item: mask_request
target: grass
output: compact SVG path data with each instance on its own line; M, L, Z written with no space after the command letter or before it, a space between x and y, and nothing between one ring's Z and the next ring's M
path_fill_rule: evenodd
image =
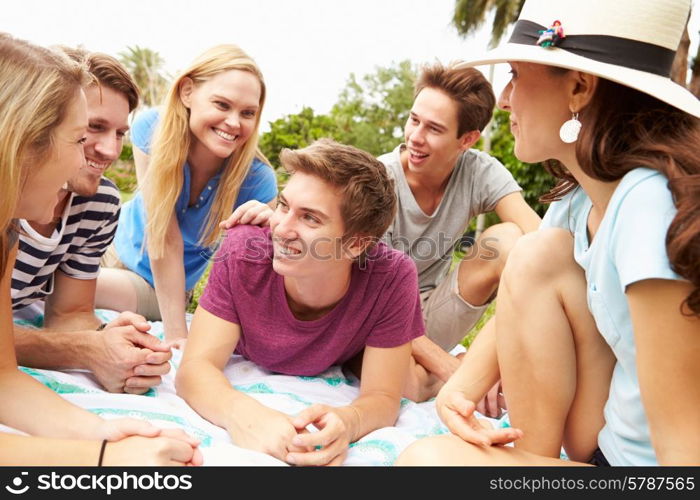
M488 321L495 313L496 305L495 301L493 301L486 310L482 316L476 324L470 331L460 344L468 348L476 337L479 332Z
M205 287L212 267L212 263L210 262L207 267L204 273L200 279L195 285L192 299L189 304L187 308L187 312L194 313L197 307L200 297L203 292Z

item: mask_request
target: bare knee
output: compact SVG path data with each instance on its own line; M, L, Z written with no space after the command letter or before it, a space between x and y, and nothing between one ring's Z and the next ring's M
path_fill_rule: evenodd
M486 229L474 243L465 257L465 260L476 260L480 261L479 267L484 267L489 266L502 269L503 265L507 259L508 255L516 242L523 234L519 227L513 223L508 222L493 225Z
M438 461L436 439L431 437L417 440L406 448L399 456L394 464L396 466L427 466L434 465Z
M138 304L138 300L137 293L132 284L125 271L119 269L107 268L101 268L97 280L95 296L95 307L100 308L111 309L119 311L136 311Z
M502 273L510 253L518 240L523 234L521 230L516 224L508 222L494 225L486 229L471 248L460 264L460 290L487 289L491 290L488 295L497 287Z
M531 285L548 282L562 273L576 269L576 264L573 257L573 237L568 231L561 229L544 229L524 235L517 241L511 251L503 273L503 279L511 282L515 280Z
M508 222L493 225L486 229L477 242L480 248L488 250L493 256L493 261L498 264L502 268L515 244L523 235L522 231L515 223Z

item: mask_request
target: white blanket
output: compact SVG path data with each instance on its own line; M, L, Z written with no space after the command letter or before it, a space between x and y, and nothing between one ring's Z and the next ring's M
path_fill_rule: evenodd
M285 465L272 457L233 446L227 432L203 419L176 394L174 387L175 374L181 358L181 352L176 350L171 361L172 369L159 386L152 389L145 395L113 394L102 390L90 373L75 370L59 371L20 368L71 402L105 418L131 417L147 420L161 427L178 427L200 439L206 465ZM323 403L334 406L347 405L359 395L359 382L355 377L346 373L339 367L333 367L317 377L298 377L273 374L234 354L223 371L235 388L253 397L265 405L288 414L295 414L314 403ZM416 439L448 432L437 416L433 401L418 404L403 398L396 426L375 430L351 445L344 465L392 465L402 451ZM150 332L162 339L163 331L161 322L154 322ZM107 321L116 315L108 311L97 311ZM506 426L506 421L493 421L495 426Z

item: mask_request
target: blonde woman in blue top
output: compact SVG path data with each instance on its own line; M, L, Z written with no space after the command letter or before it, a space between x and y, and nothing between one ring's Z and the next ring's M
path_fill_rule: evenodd
M275 206L276 182L272 169L256 157L258 128L265 97L265 84L261 73L254 61L235 45L220 45L204 52L173 83L162 110L149 110L138 116L132 127L135 162L141 191L123 207L113 249L98 279L97 307L135 311L149 319L163 321L167 340L183 339L187 334L185 315L186 303L192 289L204 272L218 238L220 223L231 218L233 209L252 199Z
M498 106L509 111L517 158L529 162L556 160L551 170L562 180L547 198L553 201L540 230L521 239L511 253L499 289L496 329L480 334L457 371L436 399L438 413L454 435L420 441L404 452L398 463L537 465L591 464L598 465L700 465L700 385L700 147L700 101L668 76L690 9L690 0L588 0L527 0L509 42L479 62L509 62L513 76L501 95ZM499 367L513 429L486 429L473 417L474 405L498 378ZM572 461L559 461L562 445ZM491 446L513 441L516 447Z

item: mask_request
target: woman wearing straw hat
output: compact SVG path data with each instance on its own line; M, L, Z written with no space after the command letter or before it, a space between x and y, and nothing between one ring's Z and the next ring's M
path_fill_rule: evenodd
M540 230L521 239L509 257L499 291L496 335L478 337L458 370L438 395L437 412L454 435L425 439L409 447L399 459L399 464L557 464L589 462L598 465L700 464L700 436L696 431L700 413L700 362L700 100L667 78L689 12L690 0L589 0L527 1L509 42L471 65L508 61L513 77L500 96L499 107L509 111L517 158L527 162L553 160L548 167L561 181L544 199L553 201ZM513 428L496 430L482 427L473 414L474 406L499 377L499 366ZM559 461L562 445L573 462ZM515 447L493 446L513 442Z

